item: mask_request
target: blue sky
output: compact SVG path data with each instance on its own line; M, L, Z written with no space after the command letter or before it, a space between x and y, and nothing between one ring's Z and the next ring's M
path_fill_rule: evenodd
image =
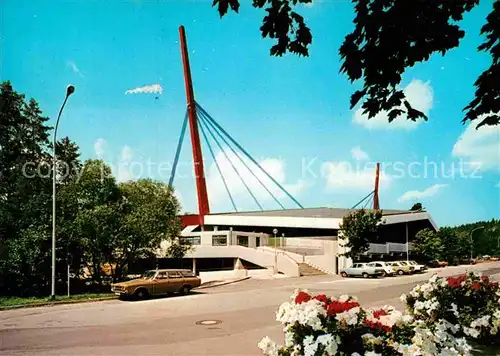
M402 86L414 105L428 113L429 122L414 125L402 118L390 125L386 124L384 114L369 122L356 109L349 111L349 97L359 84L351 84L339 71L338 49L344 37L352 28L353 8L348 0L322 1L298 9L304 16L314 35L309 59L289 55L279 58L268 56L272 41L261 39L259 28L264 12L253 8L244 0L239 15L231 14L221 20L209 1L53 1L29 0L4 0L0 5L1 61L0 80L10 80L16 90L36 99L47 116L54 118L64 97L66 84L75 84L76 91L69 101L59 127L60 137L67 135L79 145L83 159L101 157L112 165L119 180L148 177L167 181L186 105L178 38L178 25L186 25L196 99L228 131L306 207L350 207L373 189L374 162L383 162L380 199L382 208L407 208L420 200L440 225L464 223L481 219L499 218L500 212L500 132L497 128L475 129L461 125L462 109L473 98L473 81L490 63L489 57L474 50L480 42L479 29L493 3L485 1L465 18L462 25L468 32L459 48L408 70ZM197 212L196 197L188 135L185 141L179 173L175 186L185 211ZM211 211L228 211L232 209L208 150L203 146ZM239 210L253 210L257 208L221 153L215 150ZM279 208L246 172L242 172L265 208ZM164 89L161 94L124 94L128 90L158 83ZM295 206L275 189L270 187L287 208ZM455 175L449 175L454 165Z

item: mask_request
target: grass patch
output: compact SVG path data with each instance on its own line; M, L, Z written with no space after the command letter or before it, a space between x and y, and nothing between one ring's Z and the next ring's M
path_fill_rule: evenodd
M67 296L56 296L55 300L52 300L48 297L0 297L0 308L3 308L15 306L26 306L39 304L54 303L68 302L87 301L105 298L112 298L116 296L111 293L90 293L88 294L78 294Z

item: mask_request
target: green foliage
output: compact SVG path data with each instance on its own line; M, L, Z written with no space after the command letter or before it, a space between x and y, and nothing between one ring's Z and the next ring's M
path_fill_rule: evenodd
M342 62L341 70L352 82L362 80L362 89L356 91L352 94L350 102L352 108L360 102L364 112L371 118L383 111L387 111L389 122L404 115L410 120L428 119L425 114L411 106L400 87L403 76L407 69L420 62L425 62L434 54L444 55L451 49L458 47L466 32L459 26L464 14L470 11L478 4L480 0L427 0L419 1L397 0L353 0L355 14L353 31L347 35L339 51ZM478 126L500 124L500 80L500 41L500 1L491 1L493 8L480 32L487 38L477 49L492 56L492 63L478 78L475 83L476 90L475 97L465 109L466 113L463 122L478 121ZM253 0L254 8L265 8L267 13L260 28L263 38L268 37L277 40L271 49L271 55L280 56L288 52L308 57L308 48L312 41L312 35L302 16L293 10L299 5L314 2L311 0ZM213 6L217 6L221 17L227 13L229 8L238 13L239 0L214 0Z
M421 211L425 210L420 202L416 202L418 203L413 204L410 210L411 211Z
M495 256L500 255L500 220L496 219L493 219L489 221L483 221L467 224L460 225L452 228L453 231L457 234L466 237L470 241L472 236L472 248L474 257L479 256L488 255ZM469 246L469 254L470 252L470 244Z
M166 184L149 180L142 180L118 185L108 165L99 160L80 161L78 146L67 137L56 142L57 172L56 216L57 220L56 241L56 279L60 288L65 281L67 263L71 263L71 270L78 275L84 267L90 267L95 282L100 283L102 264L112 264L114 278L119 278L126 270L127 264L135 259L156 253L162 241L171 242L167 253L176 258L182 257L190 246L179 246L180 223L177 217L180 207L171 189ZM24 96L15 92L9 82L0 84L0 295L35 296L48 295L50 289L51 261L52 181L52 148L48 139L51 128L46 126L47 118L43 117L37 103L32 99L26 103Z
M427 228L418 232L415 237L415 241L413 243L413 247L415 252L428 260L437 260L441 259L441 252L442 250L441 245L441 241L438 236L436 232L431 229Z
M339 255L354 259L365 252L368 251L370 242L374 242L378 240L380 232L380 226L382 222L382 211L366 211L362 209L355 211L344 217L339 227L342 234L342 238L346 243L340 246L346 248L346 252Z
M495 256L500 254L500 221L494 219L488 222L480 222L452 227L443 227L438 232L428 229L421 230L417 234L414 243L414 251L428 260L444 260L451 264L459 263L461 261L469 260L472 248L473 257L477 256L490 255Z

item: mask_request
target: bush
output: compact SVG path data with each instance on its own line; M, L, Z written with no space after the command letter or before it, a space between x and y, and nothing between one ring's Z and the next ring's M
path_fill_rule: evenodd
M278 345L266 336L258 345L265 355L295 355L318 356L322 355L381 356L403 355L407 356L420 355L425 356L470 355L472 351L468 339L477 344L495 344L499 342L500 312L498 308L500 291L497 283L490 282L488 278L471 273L457 278L446 279L434 276L425 284L414 288L409 295L403 295L402 299L406 305L406 312L402 313L389 306L372 309L363 309L355 297L345 295L338 298L332 298L322 294L314 296L305 291L297 290L291 300L282 304L276 314L276 319L284 325L284 345Z
M439 320L444 320L453 325L454 335L467 337L480 344L488 345L489 344L500 345L500 311L499 306L500 298L500 290L498 282L491 282L487 276L482 276L476 272L471 272L457 277L451 277L445 278L434 276L425 284L416 286L408 295L404 295L400 298L406 305L407 312L414 317L428 324L432 324Z

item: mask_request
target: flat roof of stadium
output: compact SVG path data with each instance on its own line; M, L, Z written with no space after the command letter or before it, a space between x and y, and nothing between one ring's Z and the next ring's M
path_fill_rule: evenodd
M325 208L317 208L291 209L244 212L220 213L205 215L205 224L210 225L241 226L256 226L279 227L338 229L343 217L349 213L359 209ZM428 220L433 227L437 230L437 226L428 212L424 211L392 210L386 210L382 209L384 224L392 224L416 221L421 220ZM370 208L365 210L372 211Z
M352 212L360 209L329 208L325 207L324 206L319 208L289 209L256 211L237 212L221 213L211 213L212 216L220 215L231 216L263 216L282 217L327 218L342 218ZM417 211L399 210L382 210L383 216L402 214L409 214L418 213ZM364 209L367 211L373 211L373 209Z

